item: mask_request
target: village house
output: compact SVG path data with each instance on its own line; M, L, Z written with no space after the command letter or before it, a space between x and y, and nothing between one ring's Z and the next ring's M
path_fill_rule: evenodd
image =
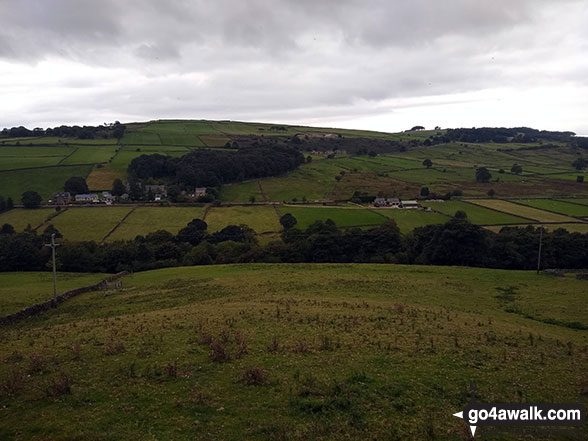
M199 187L201 188L196 188L194 192L194 197L196 198L207 195L206 194L206 192L207 188L205 187Z
M93 203L98 203L99 201L98 195L94 193L90 193L92 194L79 194L75 195L75 202L79 202L88 203L88 202Z
M55 205L67 205L72 202L71 201L71 194L68 192L57 192L52 194L52 203Z
M160 184L149 184L145 185L145 192L151 192L153 195L158 194L162 195L163 197L167 197L167 194L166 185Z

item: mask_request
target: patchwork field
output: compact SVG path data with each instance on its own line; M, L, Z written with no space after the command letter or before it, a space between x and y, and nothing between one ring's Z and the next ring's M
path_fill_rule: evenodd
M495 224L518 223L523 223L528 221L526 219L499 212L461 201L454 201L436 202L422 201L421 205L428 207L436 211L453 217L458 210L464 211L467 215L467 220L475 224Z
M570 216L581 217L588 217L588 206L584 206L573 203L561 201L545 199L518 199L516 202L539 209L552 211L555 212Z
M564 223L577 221L575 219L567 216L556 214L530 207L503 200L495 199L477 199L475 200L470 200L471 203L485 207L501 211L539 222L555 222Z
M94 241L98 242L102 241L107 234L131 211L131 207L85 207L83 208L69 208L50 221L60 232L64 237L65 240L74 241Z
M447 216L437 213L424 211L425 210L416 210L394 209L393 208L385 209L379 208L372 210L394 220L396 222L402 233L409 233L415 228L428 225L446 223L450 218Z
M108 241L121 240L130 240L139 235L145 235L160 230L165 230L171 233L175 234L192 220L196 218L201 219L204 217L205 207L139 207L134 210L116 230L109 236Z
M20 203L22 193L29 190L37 191L42 197L45 202L50 199L53 192L63 191L63 187L67 179L72 176L76 176L87 177L93 166L71 166L69 167L60 167L0 172L0 191L2 196L6 198L11 197L16 203Z
M282 206L278 208L281 216L287 213L292 214L297 220L296 228L304 229L313 223L319 220L323 222L330 219L339 227L344 227L381 224L387 220L385 217L373 211L363 208L345 208L323 207L306 207Z
M8 224L12 225L17 232L21 232L29 225L34 229L44 223L47 218L56 214L55 208L42 208L40 209L15 209L0 213L0 225Z
M212 232L220 230L229 225L237 225L244 224L249 226L257 233L281 231L282 228L279 222L278 215L272 206L234 206L232 207L212 207L206 214L205 221L208 225L208 231Z
M176 268L140 273L125 278L122 290L88 293L16 326L0 330L0 380L4 393L0 395L0 438L5 439L96 439L96 433L105 441L125 439L206 440L337 440L342 439L445 440L469 439L467 426L451 415L466 406L470 381L476 384L479 399L489 402L575 402L586 389L586 331L571 328L588 325L588 307L585 301L586 282L569 278L553 278L531 272L387 265L233 265L227 266ZM561 440L542 432L523 435L528 440ZM18 292L0 301L10 303L29 292ZM14 286L25 275L6 275ZM485 427L479 427L477 435L485 439Z

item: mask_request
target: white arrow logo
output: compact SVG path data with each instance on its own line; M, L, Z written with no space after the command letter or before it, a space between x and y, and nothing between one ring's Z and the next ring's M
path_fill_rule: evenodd
M475 435L476 430L477 426L469 426L472 434L472 437L476 436ZM463 419L463 411L456 413L453 414L453 416Z

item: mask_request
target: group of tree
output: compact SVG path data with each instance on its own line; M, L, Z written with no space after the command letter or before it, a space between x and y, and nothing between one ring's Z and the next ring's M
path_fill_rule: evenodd
M102 139L115 138L120 139L124 134L126 126L117 121L111 124L107 124L96 126L71 126L63 125L58 127L45 129L41 128L36 128L32 130L22 126L9 128L5 128L0 131L0 138L38 137L49 136L63 138L94 139Z
M11 209L14 207L14 203L11 197L7 197L6 199L2 196L0 194L0 212L6 211Z
M63 242L58 252L58 268L63 271L98 272L114 272L124 270L138 271L170 266L260 262L357 262L471 266L508 269L535 269L540 237L539 230L531 226L524 228L503 228L498 234L468 222L466 214L458 212L448 223L417 228L410 234L403 236L393 220L371 229L339 229L331 220L315 222L305 229L296 228L296 219L290 215L283 216L281 222L284 227L281 241L275 241L263 246L258 244L253 229L243 225L232 225L214 233L209 233L205 222L196 218L175 235L165 231L159 231L127 241L118 241L99 245L93 242ZM50 233L59 233L50 225L41 235L29 228L24 232L17 234L11 226L5 224L0 230L0 271L35 270L47 269L50 252L43 245L50 237ZM543 232L542 262L545 268L588 268L588 234L572 233L559 229L552 232Z
M241 148L236 151L204 150L197 150L179 158L174 158L158 154L148 155L143 155L132 160L128 168L129 182L140 182L153 179L191 189L198 187L218 187L226 183L237 182L245 180L278 175L291 171L305 162L305 158L297 148L282 145L272 146L264 146Z
M444 136L450 141L460 142L483 143L489 142L500 143L534 143L542 140L556 142L577 142L573 132L565 131L542 131L526 127L510 128L487 128L469 128L448 129Z

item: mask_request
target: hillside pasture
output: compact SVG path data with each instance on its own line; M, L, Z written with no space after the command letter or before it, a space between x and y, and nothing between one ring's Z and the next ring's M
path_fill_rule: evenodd
M48 271L44 272L32 272L0 273L0 316L14 313L26 307L52 299L53 295L53 278L51 272ZM69 290L97 283L108 275L97 273L90 274L80 273L71 273L59 272L57 279L57 294L59 295Z
M10 147L2 146L0 149L0 170L8 170L35 167L41 167L57 165L75 150L71 148L63 147Z
M122 289L83 294L50 311L0 331L1 377L9 393L0 395L2 439L34 439L40 434L56 441L99 438L105 441L124 439L207 440L334 440L347 439L446 440L469 439L469 430L462 420L450 416L469 402L468 385L475 382L478 396L485 402L576 402L585 387L586 331L570 328L569 323L588 324L584 281L519 271L394 265L232 265L174 268L133 274L124 279ZM523 436L530 441L562 439L544 432L531 431ZM477 435L486 438L482 426Z

